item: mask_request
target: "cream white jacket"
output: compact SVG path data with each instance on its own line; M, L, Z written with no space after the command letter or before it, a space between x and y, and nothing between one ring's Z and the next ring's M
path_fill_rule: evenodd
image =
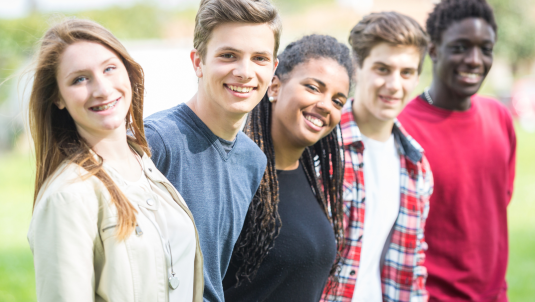
M117 210L110 201L109 193L102 182L94 176L85 179L81 177L88 173L76 164L63 163L41 189L37 198L28 234L28 238L34 258L38 302L53 302L70 301L83 302L87 301L164 302L168 301L168 285L167 266L161 239L156 227L148 218L141 214L140 207L152 208L146 201L151 197L148 192L128 188L124 180L112 169L103 167L138 211L136 217L140 232L135 231L126 240L118 241L115 236L117 221ZM167 179L158 171L151 160L138 147L133 146L142 157L145 174L150 181L164 191L168 192L193 221L193 217L182 198ZM194 286L193 301L202 301L204 284L203 273L203 261L199 243L197 230L195 230L197 244L194 267Z

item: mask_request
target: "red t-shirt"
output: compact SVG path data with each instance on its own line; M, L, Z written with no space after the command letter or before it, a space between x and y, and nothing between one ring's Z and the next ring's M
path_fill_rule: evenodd
M505 107L495 100L479 96L472 96L470 109L463 112L446 110L430 105L419 96L410 102L398 118L409 134L423 147L434 177L434 191L430 200L430 210L425 229L425 236L428 247L425 264L428 270L428 277L426 287L430 295L430 301L507 301L505 276L508 258L507 206L511 198L515 171L516 138L510 113Z

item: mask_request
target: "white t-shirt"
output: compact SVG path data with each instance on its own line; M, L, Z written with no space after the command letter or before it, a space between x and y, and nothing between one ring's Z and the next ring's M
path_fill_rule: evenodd
M141 186L146 192L151 192L154 198L155 206L156 210L154 211L140 207L141 212L151 220L158 230L162 239L162 244L164 248L166 260L168 278L172 276L172 270L179 279L179 286L174 290L169 287L169 302L193 301L194 271L194 263L196 247L196 243L195 230L192 221L185 211L176 203L167 191L164 191L150 182L143 172L139 181L127 182L128 184ZM172 259L172 269L171 266L171 257Z
M362 239L362 248L356 286L351 302L382 302L382 294L380 264L383 247L398 216L400 205L400 156L396 147L393 134L386 142L380 142L363 136L364 151L363 158L365 197L365 208L364 231Z

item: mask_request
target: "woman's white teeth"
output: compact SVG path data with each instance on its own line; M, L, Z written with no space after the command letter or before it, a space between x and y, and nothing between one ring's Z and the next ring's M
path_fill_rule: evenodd
M314 124L314 125L319 127L323 127L324 124L323 121L312 116L308 115L306 115L305 118L307 120Z
M463 72L459 72L459 73L462 77L466 77L472 79L476 79L480 77L480 74L476 73L469 73Z
M243 87L228 85L229 88L234 91L238 92L247 93L249 92L254 88L250 87Z
M94 111L103 111L109 109L113 107L117 104L118 100L115 101L106 105L92 107L90 108Z

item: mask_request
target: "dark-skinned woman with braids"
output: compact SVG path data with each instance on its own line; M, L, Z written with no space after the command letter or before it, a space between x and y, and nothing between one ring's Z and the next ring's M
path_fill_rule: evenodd
M343 160L340 150L338 130L342 108L346 102L353 72L353 66L349 49L330 36L310 35L292 43L278 56L279 64L267 94L249 115L245 131L266 154L268 163L260 186L249 208L243 229L234 248L232 259L223 282L226 301L318 301L321 297L324 287L333 287L336 283L333 277L338 265L338 256L343 240L342 228L343 210L342 206Z

